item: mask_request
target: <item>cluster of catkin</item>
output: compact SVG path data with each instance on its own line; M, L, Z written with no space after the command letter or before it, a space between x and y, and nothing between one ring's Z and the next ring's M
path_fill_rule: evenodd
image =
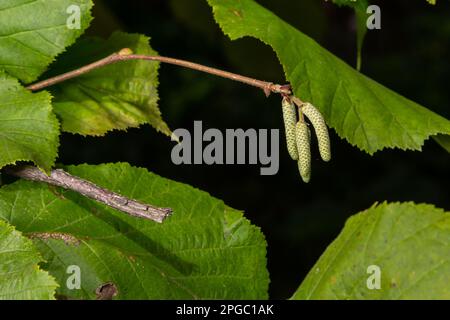
M300 174L302 179L305 183L309 182L311 175L311 152L310 148L311 140L311 132L309 128L309 124L305 121L305 117L309 120L313 127L317 137L319 150L321 157L324 161L329 161L331 158L330 141L327 127L324 119L320 112L310 103L300 103L296 106L293 101L292 97L285 96L282 101L282 109L286 135L287 147L289 154L293 160L297 161ZM297 117L297 109L298 111L298 120Z

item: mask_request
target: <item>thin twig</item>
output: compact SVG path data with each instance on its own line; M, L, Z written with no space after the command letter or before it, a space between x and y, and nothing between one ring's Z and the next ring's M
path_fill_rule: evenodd
M294 96L291 96L290 98L292 101L293 102L300 108L306 103L304 102L300 99Z
M125 48L117 53L114 53L104 58L75 70L32 84L27 87L29 90L36 91L50 86L84 74L98 68L121 61L134 60L139 60L158 61L160 62L184 67L215 75L250 85L262 89L268 97L269 93L291 94L290 85L281 85L255 79L229 72L195 63L183 60L160 56L155 56L132 54L130 49Z
M44 182L77 192L87 197L103 203L109 206L134 216L153 220L160 223L173 212L170 208L160 208L138 202L97 186L90 182L74 176L60 169L52 170L50 176L45 175L37 168L29 166L22 166L20 167L10 167L5 170L9 174L30 180ZM187 61L168 57L133 54L130 49L125 48L117 52L99 60L74 70L32 84L26 87L32 91L37 91L42 89L85 74L95 69L122 61L135 60L141 60L156 61L179 66L207 73L229 79L253 86L262 89L267 97L272 93L277 93L286 96L291 95L291 90L290 85L281 85L259 80L233 73Z
M81 178L72 175L61 169L52 170L50 175L48 176L37 168L32 166L13 166L5 168L6 173L25 179L33 181L43 182L77 192L84 196L105 204L106 205L126 213L132 216L148 219L160 223L172 213L172 208L161 208L139 202L103 188Z

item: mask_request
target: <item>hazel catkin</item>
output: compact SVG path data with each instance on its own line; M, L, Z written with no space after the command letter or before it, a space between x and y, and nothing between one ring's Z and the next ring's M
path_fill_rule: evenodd
M296 109L294 104L288 98L283 98L282 103L282 110L285 129L286 140L288 153L293 160L298 160L298 155L296 141L296 133L295 135L296 127L296 121L297 123L296 114Z
M310 103L304 103L300 108L299 112L302 112L309 120L313 126L317 137L319 150L321 157L324 161L331 161L331 151L329 135L327 126L323 117L321 113Z
M299 121L296 125L296 140L298 155L298 168L302 179L305 183L309 182L311 175L311 162L310 139L310 130L307 124L303 121Z

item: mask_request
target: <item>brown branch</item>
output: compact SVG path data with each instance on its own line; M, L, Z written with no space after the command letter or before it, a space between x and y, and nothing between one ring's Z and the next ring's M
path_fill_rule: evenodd
M141 60L156 61L192 69L211 74L236 81L262 89L268 97L271 92L290 95L291 91L289 85L281 85L255 79L229 72L195 63L183 60L160 56L153 56L134 54L133 55L131 49L125 48L116 53L114 53L104 58L75 70L32 84L27 87L29 90L36 91L44 88L79 76L101 67L121 61L134 60Z
M102 203L115 209L119 210L132 216L148 219L160 223L172 213L172 208L161 208L139 202L116 193L100 187L90 182L70 174L61 169L52 170L50 175L48 176L37 168L30 166L13 166L5 168L6 173L25 179L33 181L43 182L77 192L82 195Z

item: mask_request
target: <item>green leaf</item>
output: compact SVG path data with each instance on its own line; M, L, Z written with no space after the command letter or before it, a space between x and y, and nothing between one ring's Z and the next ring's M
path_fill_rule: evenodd
M292 298L294 299L450 299L450 213L426 204L402 203L382 204L375 206L350 218L341 233L320 258ZM381 289L368 288L367 283L373 284L371 277L374 273L368 266L378 266L380 271Z
M159 62L142 61L132 60L118 63L100 68L50 88L54 97L54 107L55 111L62 121L62 129L68 132L86 135L104 135L108 130L136 127L144 123L149 123L156 129L168 135L171 133L167 125L162 119L157 104L158 98L157 89L158 81L157 77ZM136 54L156 55L155 51L151 49L148 43L149 38L141 35L116 32L107 40L88 38L78 42L52 66L52 73L45 77L72 70L105 57L126 47L131 48Z
M0 168L18 161L32 161L43 170L49 171L53 165L56 157L59 141L59 126L56 117L52 112L51 103L51 95L47 92L32 93L21 86L17 80L0 72Z
M11 226L0 219L0 299L14 300L47 299L53 299L57 285L53 278L49 276L47 272L40 270L38 265L42 260L41 256L31 241L23 236Z
M439 133L450 134L450 121L384 87L352 68L344 62L320 46L313 40L283 21L275 15L252 0L207 0L213 8L215 18L225 33L233 40L246 36L252 36L271 46L276 52L296 96L306 101L310 101L321 110L329 126L335 129L339 136L346 139L352 144L371 154L384 148L394 148L420 150L424 142L428 137ZM233 11L240 11L241 16L234 15Z
M174 214L162 224L131 217L72 192L51 188L44 184L20 181L0 189L0 219L6 219L24 233L33 237L48 263L45 267L61 284L67 281L66 267L70 265L78 265L81 271L81 290L70 290L62 285L58 293L73 298L94 298L96 288L111 280L118 288L117 299L258 299L267 298L268 280L265 256L266 243L260 230L243 217L242 213L226 206L220 201L203 192L189 186L162 178L143 169L134 168L127 164L109 164L95 166L81 165L67 168L71 173L89 179L102 186L154 205L173 208Z
M0 69L6 70L10 74L26 83L36 80L58 54L62 52L80 36L88 26L91 20L90 11L93 4L90 0L5 0L0 2ZM67 10L72 5L78 6L80 14L80 29L71 29L67 27L67 22L72 22L71 15Z

